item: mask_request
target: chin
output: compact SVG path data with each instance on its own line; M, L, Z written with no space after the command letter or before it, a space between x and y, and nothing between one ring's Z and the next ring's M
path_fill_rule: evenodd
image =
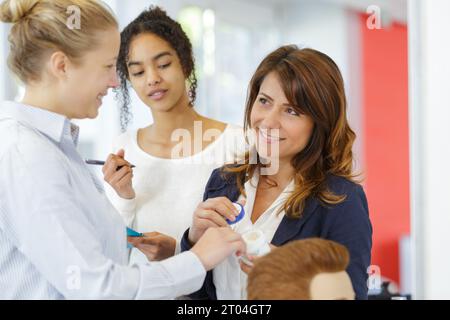
M98 118L97 117L99 113L98 112L98 111L96 112L93 114L92 114L87 118L92 119Z
M95 119L98 116L99 112L97 108L95 110L91 110L88 114L87 113L85 118L91 119Z
M156 103L152 101L152 102L153 103L149 104L152 110L160 112L170 112L174 107L174 105L170 103L163 101L165 102L158 102Z

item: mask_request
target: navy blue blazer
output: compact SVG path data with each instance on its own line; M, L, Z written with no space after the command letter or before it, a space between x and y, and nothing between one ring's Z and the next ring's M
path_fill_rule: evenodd
M308 238L317 237L334 241L343 245L350 251L350 262L347 270L353 285L357 299L367 299L367 281L368 277L367 270L371 262L372 234L372 227L369 217L367 199L361 186L344 178L330 175L327 181L329 190L339 195L346 195L345 201L336 205L324 205L317 199L312 197L307 200L303 214L298 220L284 216L271 242L274 246L280 246L290 241ZM237 187L235 175L224 179L219 168L214 170L206 186L203 198L204 202L207 198L226 197L233 202L237 201L240 193ZM200 290L189 296L194 299L217 299L211 271L209 271L206 276L204 284ZM188 229L181 240L181 250L185 251L191 248L188 238Z

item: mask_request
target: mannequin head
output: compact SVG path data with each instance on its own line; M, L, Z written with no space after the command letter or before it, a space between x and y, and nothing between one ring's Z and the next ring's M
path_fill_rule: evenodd
M317 238L302 240L297 240L275 249L267 255L257 260L248 278L248 300L353 300L355 296L351 282L346 270L349 263L349 253L345 247L335 242Z

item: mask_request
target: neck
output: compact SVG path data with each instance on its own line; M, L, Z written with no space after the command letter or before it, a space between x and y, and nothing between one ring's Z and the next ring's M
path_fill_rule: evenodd
M280 160L279 166L277 171L273 174L265 176L267 178L277 183L277 185L284 189L290 182L294 177L295 175L295 170L291 165L289 161L282 161Z
M24 97L21 102L28 105L35 107L53 112L65 116L70 119L70 117L65 111L61 104L54 98L56 96L52 92L51 88L47 86L39 86L27 85L25 91Z
M163 112L153 111L152 112L154 122L147 130L147 135L151 137L151 139L164 142L170 142L172 134L176 129L186 129L193 133L194 129L194 121L201 121L203 118L186 102L175 107L168 111Z

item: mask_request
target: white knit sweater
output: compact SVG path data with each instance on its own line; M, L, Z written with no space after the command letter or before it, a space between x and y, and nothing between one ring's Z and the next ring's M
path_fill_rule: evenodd
M237 156L242 156L246 149L244 137L242 128L232 125L228 125L222 134L213 142L201 152L189 157L178 159L163 159L148 154L139 147L137 141L137 130L129 131L118 137L114 143L113 152L123 149L125 150L125 159L136 166L134 170L133 184L136 194L135 199L127 200L120 198L112 188L106 184L105 189L108 197L124 219L127 225L139 232L150 232L155 231L169 235L177 240L176 254L180 251L179 244L184 231L191 226L193 211L202 200L205 186L213 170L227 163L233 162ZM137 250L133 250L130 261L132 263L146 258Z

